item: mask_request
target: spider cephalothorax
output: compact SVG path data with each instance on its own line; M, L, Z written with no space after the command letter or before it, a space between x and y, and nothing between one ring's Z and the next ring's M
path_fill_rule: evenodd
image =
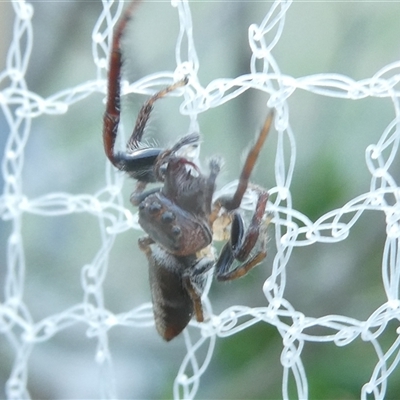
M139 247L148 257L150 282L156 326L159 333L167 341L175 337L186 327L194 314L199 323L204 320L201 299L207 272L214 268L217 281L232 280L242 276L265 258L265 211L269 192L252 184L252 189L257 193L258 198L254 213L247 229L239 210L244 195L249 185L249 178L272 123L272 112L268 117L245 161L236 191L231 197L221 197L213 201L216 179L220 169L219 158L210 159L208 173L204 174L196 164L181 154L181 149L199 142L199 134L193 133L185 136L169 149L145 147L141 143L144 130L155 102L169 93L189 83L187 77L156 93L145 102L138 115L134 130L128 142L126 151L117 153L114 148L120 117L121 37L137 1L133 1L128 7L115 29L110 58L107 104L104 119L103 139L106 155L114 166L127 173L138 182L131 196L131 203L139 208L139 223L148 236L139 239ZM230 225L230 237L216 261L206 249L212 244L215 224L222 216ZM159 187L146 190L147 183L161 183ZM262 241L259 250L252 254L258 241ZM232 267L235 260L239 261L239 265Z

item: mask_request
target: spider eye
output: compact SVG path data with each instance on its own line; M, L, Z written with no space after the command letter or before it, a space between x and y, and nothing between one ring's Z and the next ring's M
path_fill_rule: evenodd
M171 233L175 236L179 236L181 233L181 228L178 226L173 226L171 230Z
M170 211L167 211L163 213L161 217L163 223L171 223L176 218L175 214Z
M162 207L160 203L156 202L152 202L154 203L151 203L149 207L149 211L151 214L155 214L159 212L160 211Z

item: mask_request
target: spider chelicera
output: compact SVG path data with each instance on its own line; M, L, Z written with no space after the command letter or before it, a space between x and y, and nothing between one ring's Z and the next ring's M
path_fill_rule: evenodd
M174 145L167 149L144 147L142 137L155 102L169 93L188 84L187 78L177 82L155 94L146 101L139 112L134 129L125 152L115 152L114 147L120 118L121 38L137 1L133 1L128 7L115 28L110 57L107 100L103 131L104 146L107 157L116 168L127 173L138 182L130 200L139 210L139 223L148 236L139 239L139 247L147 257L149 265L149 276L156 328L161 336L168 341L174 338L187 326L193 315L199 323L204 320L201 298L208 272L213 268L217 281L231 280L241 277L266 257L265 211L269 192L249 183L249 178L272 123L273 115L269 114L254 144L247 155L236 190L231 197L224 196L213 201L216 179L220 169L219 158L212 158L209 162L209 173L204 175L196 164L181 154L181 148L199 143L199 134L193 133L184 136ZM239 210L244 195L249 186L258 195L254 213L247 229ZM229 238L216 261L210 249L218 223L225 229L230 228ZM147 183L162 183L161 187L146 190ZM235 260L239 262L237 266L232 267Z

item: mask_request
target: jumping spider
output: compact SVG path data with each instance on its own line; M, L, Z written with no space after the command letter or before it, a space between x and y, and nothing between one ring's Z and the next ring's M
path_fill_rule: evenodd
M120 118L121 38L136 2L132 2L128 7L115 29L110 58L107 104L104 119L103 137L105 152L108 158L115 167L126 172L138 182L130 199L132 204L139 207L139 223L147 235L139 240L139 247L148 257L150 282L156 328L161 336L168 341L174 338L187 326L193 315L200 323L204 319L201 298L208 270L214 268L216 279L220 281L232 280L242 276L266 257L265 244L265 211L269 192L257 186L251 185L258 197L254 214L246 230L243 218L238 210L249 184L249 178L271 125L273 117L270 113L245 161L236 190L232 197L221 197L213 202L216 178L220 170L220 161L213 157L209 163L209 173L205 176L196 164L180 154L182 147L199 143L199 134L193 133L185 136L169 149L146 147L141 143L143 134L155 101L189 82L186 78L158 92L145 102L139 113L125 152L115 152L114 147ZM230 223L230 236L216 262L207 250L212 244L215 226L222 216ZM147 183L162 182L162 187L146 190ZM250 255L260 237L261 249L254 255ZM240 265L232 268L234 260L239 260Z

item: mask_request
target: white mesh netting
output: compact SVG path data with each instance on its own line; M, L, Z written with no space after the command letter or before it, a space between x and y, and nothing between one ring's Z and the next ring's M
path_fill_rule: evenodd
M225 134L232 135L237 121L226 106L243 98L250 103L250 121L238 126L237 142L246 145L270 108L275 109L275 123L264 152L254 181L269 188L270 238L268 259L246 278L226 286L221 293L204 297L207 320L202 325L193 321L181 337L166 345L155 335L144 257L137 252L136 240L141 233L129 200L130 181L109 165L102 153L101 120L105 97L107 58L113 28L125 4L103 1L84 22L88 30L67 33L82 42L82 52L93 57L91 67L82 67L82 53L68 59L61 56L67 47L58 48L57 56L40 65L53 84L37 91L27 78L31 64L41 64L35 56L35 20L47 6L14 0L13 30L4 70L0 75L1 134L3 191L0 200L2 250L0 324L4 396L11 399L68 397L141 398L156 396L152 389L175 375L173 387L159 389L158 396L181 398L232 396L238 385L254 397L275 398L277 385L283 398L329 397L332 387L323 392L323 378L339 389L331 397L383 398L393 383L399 358L400 191L396 181L399 177L399 91L400 70L398 32L393 33L388 23L395 10L356 8L353 3L345 14L337 9L301 9L289 0L257 3L192 3L175 1L163 4L165 16L156 15L159 4L142 3L124 45L147 41L140 24L154 28L155 39L143 44L144 58L156 52L151 45L161 39L154 27L160 19L166 23L171 46L165 45L161 55L175 56L176 65L168 64L164 70L153 63L151 71L123 82L123 95L134 94L136 104L123 107L137 109L146 96L188 73L191 81L181 98L174 95L160 102L185 116L163 120L155 138L163 143L164 131L175 132L170 141L195 128L204 133L200 160L217 152L226 158L226 170L240 171L235 159L241 151L231 154L224 135L218 148L219 123L226 125ZM274 328L254 338L241 337L237 351L246 352L248 341L260 342L261 367L250 363L248 373L236 368L236 375L224 375L214 353L221 341L244 330L251 332L256 324ZM212 66L202 77L201 64L221 57L232 61L237 54L224 48L246 47L246 42L219 32L220 49L214 36L203 42L209 19L223 10L220 26L229 30L242 17L248 27L249 53L241 54L241 67L228 70ZM377 62L367 56L373 41L366 27L373 23L384 28L388 52L393 39L396 54L379 53ZM317 51L319 35L328 52L337 51L344 59L335 65L342 73L326 73L327 53ZM57 67L66 62L79 79L58 76ZM301 31L311 29L305 39L287 32L294 20ZM291 59L305 53L298 71L292 73ZM127 57L126 71L140 63L137 47L134 60ZM192 13L201 15L204 26L192 25ZM326 373L314 364L316 352L321 355ZM121 127L121 135L130 131L135 115ZM345 71L360 58L365 69ZM334 30L341 18L349 36ZM125 289L133 294L127 300L117 298ZM345 348L339 355L331 353L334 346ZM256 392L253 380L266 384ZM222 389L213 379L220 381L229 376ZM286 51L285 42L291 42L293 53ZM244 207L255 205L250 195ZM234 181L221 190L232 191ZM354 44L341 53L346 41ZM78 189L72 184L79 179L83 185ZM257 292L255 299L248 300L248 294ZM275 348L265 350L270 340ZM72 113L73 122L63 118ZM370 78L356 78L369 72ZM222 79L221 70L231 77ZM220 105L221 113L211 114ZM315 62L309 70L306 61ZM213 148L204 151L208 141ZM79 19L76 9L72 21Z

